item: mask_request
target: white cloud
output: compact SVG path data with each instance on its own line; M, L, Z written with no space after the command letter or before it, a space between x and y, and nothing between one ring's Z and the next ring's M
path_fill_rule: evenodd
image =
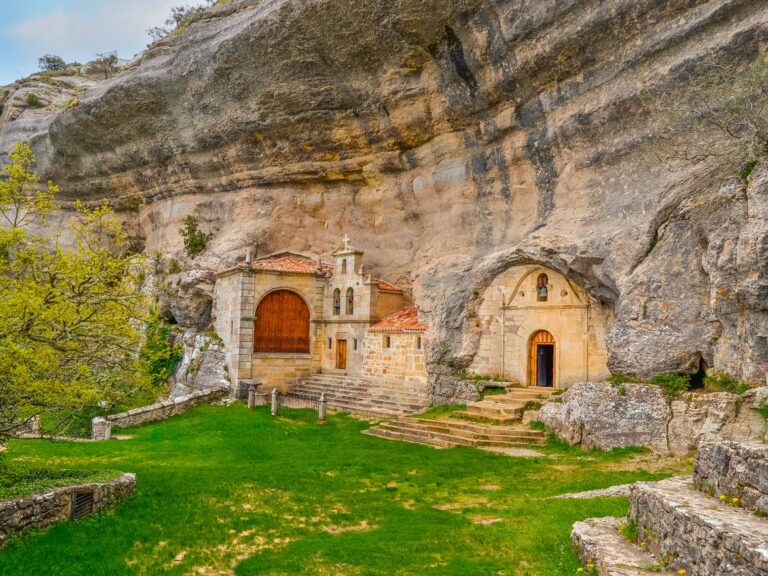
M85 0L76 0L64 8L57 8L43 16L19 22L10 29L10 37L17 45L19 50L29 56L38 56L44 53L59 54L67 60L88 61L97 53L117 50L121 58L130 58L144 48L149 41L147 30L154 26L162 25L169 13L171 6L179 4L181 0Z

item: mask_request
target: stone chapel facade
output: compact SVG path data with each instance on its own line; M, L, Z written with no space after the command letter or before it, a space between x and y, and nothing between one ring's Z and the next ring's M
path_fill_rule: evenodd
M232 382L241 384L260 383L263 391L274 388L286 390L313 374L326 373L391 381L412 389L426 389L427 379L424 357L424 337L427 327L419 322L417 312L399 287L368 274L363 267L363 252L351 246L345 237L344 245L333 253L333 265L313 256L285 251L236 266L217 275L214 300L214 328L225 344L229 375Z
M479 311L481 336L479 348L469 372L497 376L529 386L565 387L578 382L601 381L608 377L605 318L599 305L586 292L559 273L538 265L524 265L511 268L498 276L485 291Z

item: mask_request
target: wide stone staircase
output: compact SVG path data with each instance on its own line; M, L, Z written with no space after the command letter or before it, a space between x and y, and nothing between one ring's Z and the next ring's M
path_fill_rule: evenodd
M522 426L492 426L456 419L425 419L412 417L385 422L363 432L368 435L391 439L431 445L443 448L458 446L469 446L493 448L505 448L515 446L546 443L546 438L543 432Z
M388 418L397 418L422 411L430 403L426 391L409 389L400 383L330 374L318 374L310 377L291 389L291 393L315 396L325 395L329 408L356 414Z
M768 576L768 446L761 444L744 444L731 442L702 445L697 454L693 477L677 477L653 483L642 482L632 486L628 519L606 518L591 519L574 524L571 537L583 564L594 566L598 574L605 576L636 576L654 574L685 574L689 576Z
M457 412L458 416L491 421L497 424L515 423L521 419L524 411L535 404L541 404L549 400L554 392L552 388L530 387L509 387L504 394L490 395L479 401L469 404L465 411Z
M496 394L474 403L469 404L465 410L459 411L445 417L434 418L414 417L402 418L382 423L364 432L366 434L394 440L399 440L430 445L441 448L457 446L472 446L481 448L502 450L527 445L537 445L546 444L547 438L543 430L534 430L527 424L522 422L523 413L529 409L535 412L539 404L546 402L552 393L550 389L532 388L507 388L503 394Z

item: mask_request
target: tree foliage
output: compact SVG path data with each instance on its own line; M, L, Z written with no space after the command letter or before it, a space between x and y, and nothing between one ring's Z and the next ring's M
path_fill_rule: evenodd
M46 54L38 59L38 66L41 71L57 71L66 69L67 66L63 58L59 56L51 54Z
M179 231L183 239L186 252L189 257L193 258L204 251L206 249L209 236L200 230L198 221L196 217L192 215L188 215L184 221L184 227Z
M91 209L77 203L75 222L62 231L69 242L43 237L38 233L57 210L53 200L58 190L52 182L42 185L33 170L35 159L28 146L18 143L0 180L0 344L0 439L33 417L44 416L55 430L65 429L77 412L98 406L105 411L152 387L137 351L143 341L139 323L145 311L145 300L139 285L140 265L128 250L126 235L106 204Z
M198 5L179 5L171 8L171 13L165 22L165 26L161 27L154 27L148 30L148 33L153 42L158 41L166 37L175 30L187 23L193 18L203 12L209 7L215 4L218 0L203 0L203 3Z
M99 74L103 74L105 79L107 79L114 75L118 70L118 57L117 52L114 51L110 52L96 54L96 60L91 65L92 69Z

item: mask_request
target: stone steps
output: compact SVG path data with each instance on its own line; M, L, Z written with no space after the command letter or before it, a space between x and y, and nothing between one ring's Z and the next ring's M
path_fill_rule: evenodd
M458 421L409 418L403 418L386 422L364 432L369 435L436 446L442 448L462 445L466 446L504 448L523 445L542 444L546 443L546 437L542 432L516 427L483 426L478 424L471 424Z
M670 558L670 566L676 569L685 569L689 574L743 576L768 575L768 521L755 515L749 511L720 501L694 489L692 477L678 477L654 483L641 482L632 487L630 502L630 518L637 523L639 539L646 542L648 551L661 558Z
M308 393L314 395L318 395L322 393L341 397L346 396L353 397L358 397L362 394L366 394L368 398L390 401L396 400L402 403L406 403L418 406L423 406L425 398L414 395L400 394L360 388L361 389L335 388L314 384L302 384L293 388L292 391L298 393Z
M622 519L609 517L589 519L583 522L576 522L573 526L571 537L573 544L578 550L582 566L586 567L590 564L594 564L595 570L602 576L649 576L653 574L660 574L664 576L673 576L675 572L661 570L658 560L638 546L627 541L619 531Z
M305 380L290 391L294 393L318 397L324 393L329 409L354 413L393 418L397 418L420 411L429 403L425 394L420 394L391 382L383 382L341 375L317 374Z
M526 405L530 402L536 402L545 403L553 393L552 389L530 387L507 389L506 394L491 395L477 402L469 404L465 410L457 413L460 417L481 419L494 421L500 424L513 423L521 419Z

